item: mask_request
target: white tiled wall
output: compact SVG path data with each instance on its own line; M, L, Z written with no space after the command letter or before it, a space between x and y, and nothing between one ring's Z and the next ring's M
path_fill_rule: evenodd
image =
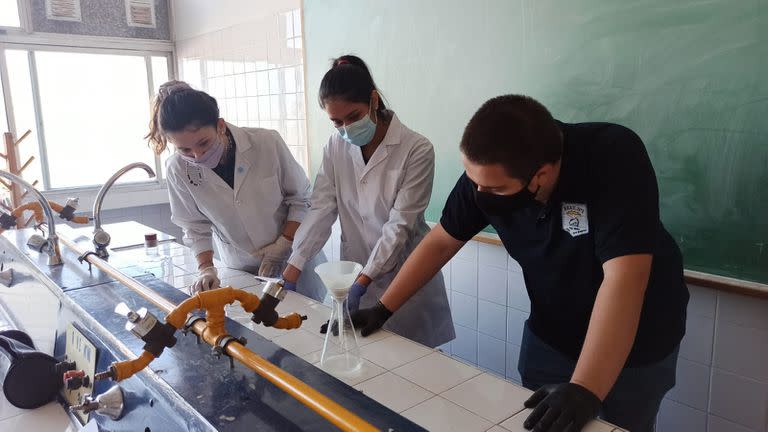
M498 375L519 383L519 376L517 372L517 358L519 354L522 325L528 314L529 304L520 267L501 247L472 241L466 244L444 269L444 274L450 274L450 281L446 278L457 335L456 339L442 347L444 351Z
M215 31L176 41L179 76L194 87L205 91L217 99L222 118L240 127L258 127L277 130L298 162L306 169L308 162L306 133L302 30L300 0L270 0L270 6L276 11L265 16Z
M667 404L663 408L659 424L661 432L676 430L671 415L665 411L677 411L677 420L707 425L701 429L709 432L732 431L744 431L761 432L768 430L768 300L761 299L698 287L690 286L691 299L688 309L687 334L682 344L677 376L678 386L666 397L679 405ZM687 408L675 410L680 405Z

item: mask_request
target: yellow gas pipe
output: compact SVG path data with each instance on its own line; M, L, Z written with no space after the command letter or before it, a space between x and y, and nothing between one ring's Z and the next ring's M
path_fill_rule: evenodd
M214 290L201 292L189 298L174 308L166 317L165 321L179 331L184 327L188 316L193 310L204 310L207 314L200 333L196 332L205 342L213 346L219 346L222 339L228 336L225 326L225 312L224 307L236 301L240 303L245 312L251 313L258 308L260 301L258 296L243 290L225 287ZM113 377L114 381L121 381L128 378L148 365L147 357L152 361L155 356L151 353L144 351L141 357L133 360L113 363L110 368L114 371ZM293 313L279 318L273 327L281 329L292 329L299 328L302 322L302 318L298 313Z
M12 210L11 215L17 219L21 218L24 212L28 210L33 212L33 217L38 224L44 222L44 216L41 204L35 200L21 205ZM88 224L90 221L89 217L85 216L73 216L71 221L78 224ZM59 212L63 210L64 206L52 201L48 201L49 204L54 211ZM0 234L4 233L4 229L0 227Z
M239 300L243 309L252 308L249 312L256 309L260 301L258 297L245 291L234 289L230 287L201 293L182 302L178 307L164 298L148 287L125 275L105 261L91 253L83 258L167 313L166 322L178 329L184 326L189 312L207 304L216 305L221 303L221 326L210 329L210 310L206 310L208 321L198 320L189 328L209 344L211 340L218 341L227 334L223 328L224 305ZM248 349L236 339L225 345L224 350L226 354L260 375L330 422L344 431L374 432L379 430L372 425L297 378ZM116 380L124 379L145 368L155 357L146 351L136 359L113 364L119 375ZM301 317L296 313L278 319L275 328L298 328L301 324ZM60 242L81 256L85 252L78 245L64 236L59 236ZM223 294L212 294L222 290ZM214 322L220 317L216 315Z

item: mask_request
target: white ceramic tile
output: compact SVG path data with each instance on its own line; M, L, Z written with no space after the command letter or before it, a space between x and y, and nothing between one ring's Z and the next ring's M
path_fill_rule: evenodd
M236 316L234 319L239 323L244 326L257 333L266 339L271 340L275 339L275 338L287 335L289 332L300 331L306 331L302 329L290 330L276 329L272 327L268 327L261 324L257 324L250 320L250 316L242 317ZM293 354L300 355L295 353Z
M708 415L708 422L707 432L755 432L752 430L737 424L713 415Z
M188 275L197 275L197 270L195 265L194 269L191 265L189 266L182 266L174 265L174 279L179 276Z
M683 403L697 409L707 411L710 375L710 367L696 363L683 358L678 358L675 387L669 391L666 397L672 400Z
M248 274L245 274L236 276L220 278L222 288L223 287L230 286L234 288L238 288L243 289L261 284L262 283L252 275Z
M454 326L456 337L451 343L452 355L460 358L472 364L477 364L477 345L478 331L457 324Z
M146 221L160 219L162 212L161 207L154 205L141 206L141 211L142 223L146 224Z
M391 370L429 354L434 350L396 335L392 336L369 344L361 347L361 353L363 357L379 365L388 370Z
M194 259L190 249L180 244L173 242L166 242L158 245L158 253L166 256L175 257L189 257Z
M197 276L196 274L185 274L187 275L175 276L174 279L173 286L178 289L182 289L186 292L188 287L196 280Z
M448 342L444 344L437 347L438 350L446 354L450 355L451 353L451 342Z
M223 266L217 266L217 276L220 278L231 278L237 276L249 276L253 277L249 273L239 270Z
M301 329L294 330L289 330L283 335L272 338L272 341L278 345L298 356L312 352L322 348L323 343L323 339L319 337Z
M508 272L507 287L507 291L508 295L507 300L507 306L513 307L524 312L530 312L530 300L526 291L524 279L522 273L512 272Z
M130 207L127 207L122 209L124 215L128 217L133 221L137 221L142 218L141 217L142 212L141 207L144 207L142 206L134 206Z
M239 322L246 321L250 321L252 314L247 312L243 310L241 306L237 302L230 305L225 306L224 309L227 317L234 320Z
M452 290L451 284L451 261L448 261L441 269L442 274L443 276L445 287L448 293Z
M674 401L663 399L657 418L657 432L683 432L706 431L706 413L692 408Z
M472 262L454 259L451 263L451 286L452 292L460 292L472 296L477 296L478 287L477 268L476 264Z
M717 369L713 369L711 387L710 414L715 415L755 430L760 430L764 429L768 420L768 384L762 383Z
M364 382L381 374L386 372L386 370L379 366L367 360L363 359L360 369L352 373L340 374L325 370L319 362L319 359L316 366L331 375L351 386Z
M507 268L507 263L508 255L505 249L501 246L484 243L478 243L478 262L480 266L486 265L488 266L492 266L506 270Z
M517 368L520 352L520 346L516 344L508 343L506 345L506 378L513 381L517 383L521 383L521 378Z
M282 313L296 312L307 317L303 322L301 326L302 329L319 337L324 337L324 334L320 333L320 327L328 321L330 310L326 311L324 305L314 305L312 306L307 306L303 308L287 309Z
M385 330L380 330L376 332L365 337L361 335L359 330L357 331L358 339L358 345L361 347L377 342L390 337L396 336L396 334L390 332Z
M507 324L507 307L483 300L478 300L478 330L482 333L502 340L506 340Z
M496 425L486 431L487 432L511 432L506 429L502 428L501 426Z
M319 350L309 353L298 356L303 359L309 363L315 365L319 362L321 358L322 350Z
M712 319L699 316L687 316L686 333L681 343L679 356L699 363L710 365L712 361L712 351L714 336L714 320Z
M520 432L527 431L523 426L523 424L532 411L531 409L525 409L499 424L503 427L513 432ZM593 420L582 429L582 432L612 432L615 428L611 425L597 420Z
M718 292L719 302L718 319L730 322L745 327L752 327L768 331L768 300L726 292Z
M451 310L453 319L455 324L459 324L472 329L477 329L477 306L478 302L477 298L458 292L453 292L452 295Z
M507 308L507 341L519 345L521 341L525 322L529 314L518 310L514 308Z
M480 264L478 271L478 297L498 304L506 306L507 298L507 270Z
M768 382L768 330L764 330L736 325L719 319L716 323L715 344L713 363L715 367L764 382Z
M510 256L508 256L507 266L507 270L519 273L523 273L523 270L519 263L514 259Z
M488 421L441 397L436 396L420 404L403 412L402 415L426 429L430 431L451 432L480 432L488 430L493 425Z
M688 288L690 296L687 311L689 315L698 315L709 318L715 318L715 314L717 302L717 291L712 289L688 285Z
M434 394L419 386L391 372L386 372L382 374L354 386L354 387L369 397L394 411L399 413L412 407L434 396Z
M465 261L469 261L476 264L478 259L478 242L474 241L469 241L459 250L455 256L456 259Z
M311 306L317 303L315 301L306 297L301 294L291 291L287 291L284 299L277 305L276 309L280 314L289 313L299 309L303 309Z
M494 423L499 423L524 409L523 403L529 398L532 392L501 379L484 373L473 378L441 394L441 396L474 413Z
M480 371L473 367L469 366L438 352L436 352L398 368L391 370L396 374L434 393L439 393L447 390L481 373Z
M21 414L0 421L0 430L5 431L32 431L61 432L66 431L69 426L69 420L67 415L59 404L54 401L44 406L33 410L26 410Z
M488 370L505 378L506 364L506 341L482 334L478 334L478 366Z

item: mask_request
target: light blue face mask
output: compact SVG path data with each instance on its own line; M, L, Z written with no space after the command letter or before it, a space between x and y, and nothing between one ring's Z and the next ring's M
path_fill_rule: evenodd
M369 110L369 114L357 121L348 125L338 127L337 129L342 138L347 142L353 145L361 147L366 145L371 141L376 131L376 123L371 120L370 115L370 108Z

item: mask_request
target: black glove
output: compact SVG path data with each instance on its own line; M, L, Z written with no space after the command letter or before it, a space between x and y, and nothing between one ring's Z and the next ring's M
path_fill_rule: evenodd
M394 313L390 311L379 301L377 301L376 305L370 308L360 309L352 313L351 316L352 322L356 329L361 329L361 334L364 338L368 336L381 328L384 324Z
M374 307L353 311L350 316L354 327L361 330L361 336L366 337L380 329L387 320L394 314L388 310L379 300ZM338 323L334 322L331 326L331 330L334 336L338 336ZM323 334L327 333L329 321L321 325L320 332Z
M524 422L524 427L535 432L579 432L586 424L597 416L601 406L601 400L589 390L580 385L572 383L563 383L542 386L523 404L527 408L535 408Z
M338 321L335 320L332 326L331 325L332 333L334 336L338 336ZM322 334L326 334L328 329L329 321L329 320L322 324L320 328L320 333Z

